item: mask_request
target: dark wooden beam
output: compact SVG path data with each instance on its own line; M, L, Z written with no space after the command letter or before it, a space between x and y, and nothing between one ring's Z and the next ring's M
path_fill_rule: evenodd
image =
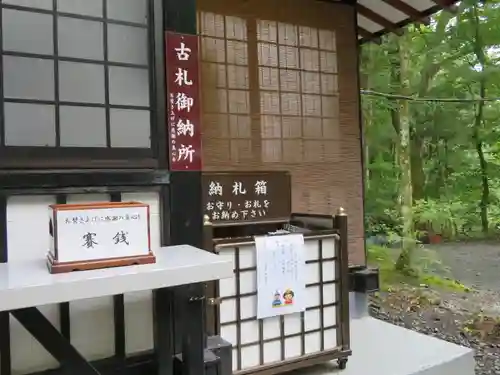
M376 36L365 29L361 27L358 26L357 31L358 31L358 35L362 37L361 42L363 43L369 41L377 44L381 44L381 38Z
M403 31L399 28L395 24L388 20L384 17L368 8L367 8L360 4L356 4L356 7L359 14L363 16L380 25L385 29L389 31L393 32L398 35L402 35Z
M431 17L427 16L425 17L424 17L420 19L420 23L424 25L430 25L431 21Z
M458 11L458 7L455 5L456 1L452 0L432 0L432 1L445 10L451 13L456 14Z
M375 36L374 35L365 29L361 27L358 26L358 34L363 38L367 39L371 39Z
M430 21L428 17L422 17L421 13L416 9L404 2L400 0L382 0L382 1L408 16L412 21L429 25Z

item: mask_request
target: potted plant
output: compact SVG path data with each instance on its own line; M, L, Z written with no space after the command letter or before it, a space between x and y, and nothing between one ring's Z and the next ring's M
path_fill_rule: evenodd
M440 202L432 200L420 200L415 203L414 211L415 227L419 229L426 239L431 244L437 244L442 242L444 238L452 238L456 232L456 227L452 207L448 202Z

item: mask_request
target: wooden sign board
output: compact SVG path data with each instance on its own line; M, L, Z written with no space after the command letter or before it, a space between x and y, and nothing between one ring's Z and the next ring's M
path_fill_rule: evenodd
M214 225L226 225L243 223L289 221L291 213L291 180L288 172L275 171L271 172L204 172L202 178L204 212Z
M200 69L198 35L180 34L166 31L165 37L166 47L165 46L166 75L168 102L167 113L169 132L170 169L174 171L201 170L202 166L201 121L201 107L199 69Z
M49 206L49 219L50 249L48 255L48 265L51 273L56 273L139 264L155 263L155 257L150 248L150 238L149 205L136 202L107 202L105 203L73 204L57 204Z

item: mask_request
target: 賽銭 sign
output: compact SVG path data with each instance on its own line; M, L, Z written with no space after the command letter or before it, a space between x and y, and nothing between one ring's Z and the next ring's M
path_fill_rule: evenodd
M175 171L200 170L202 166L200 120L201 120L199 86L199 75L198 36L166 32L166 58L167 110L170 156L170 169Z
M49 253L49 259L57 264L105 261L113 261L117 259L128 260L130 264L139 263L152 263L150 258L148 262L140 257L152 257L150 246L149 219L149 205L136 202L121 202L109 203L69 204L57 204L49 206L49 230L51 245Z
M208 172L202 174L203 196L204 212L214 224L245 222L256 222L263 221L288 220L291 213L291 196L290 175L286 172Z

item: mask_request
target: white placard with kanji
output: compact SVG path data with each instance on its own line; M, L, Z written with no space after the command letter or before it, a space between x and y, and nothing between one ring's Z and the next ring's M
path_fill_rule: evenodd
M52 246L57 246L57 262L72 262L138 256L148 255L150 250L149 241L149 234L148 207L125 207L91 209L57 210L53 231L54 237L51 241Z
M305 311L306 307L305 259L305 248L303 234L289 234L285 235L255 236L257 272L257 318L260 319Z

